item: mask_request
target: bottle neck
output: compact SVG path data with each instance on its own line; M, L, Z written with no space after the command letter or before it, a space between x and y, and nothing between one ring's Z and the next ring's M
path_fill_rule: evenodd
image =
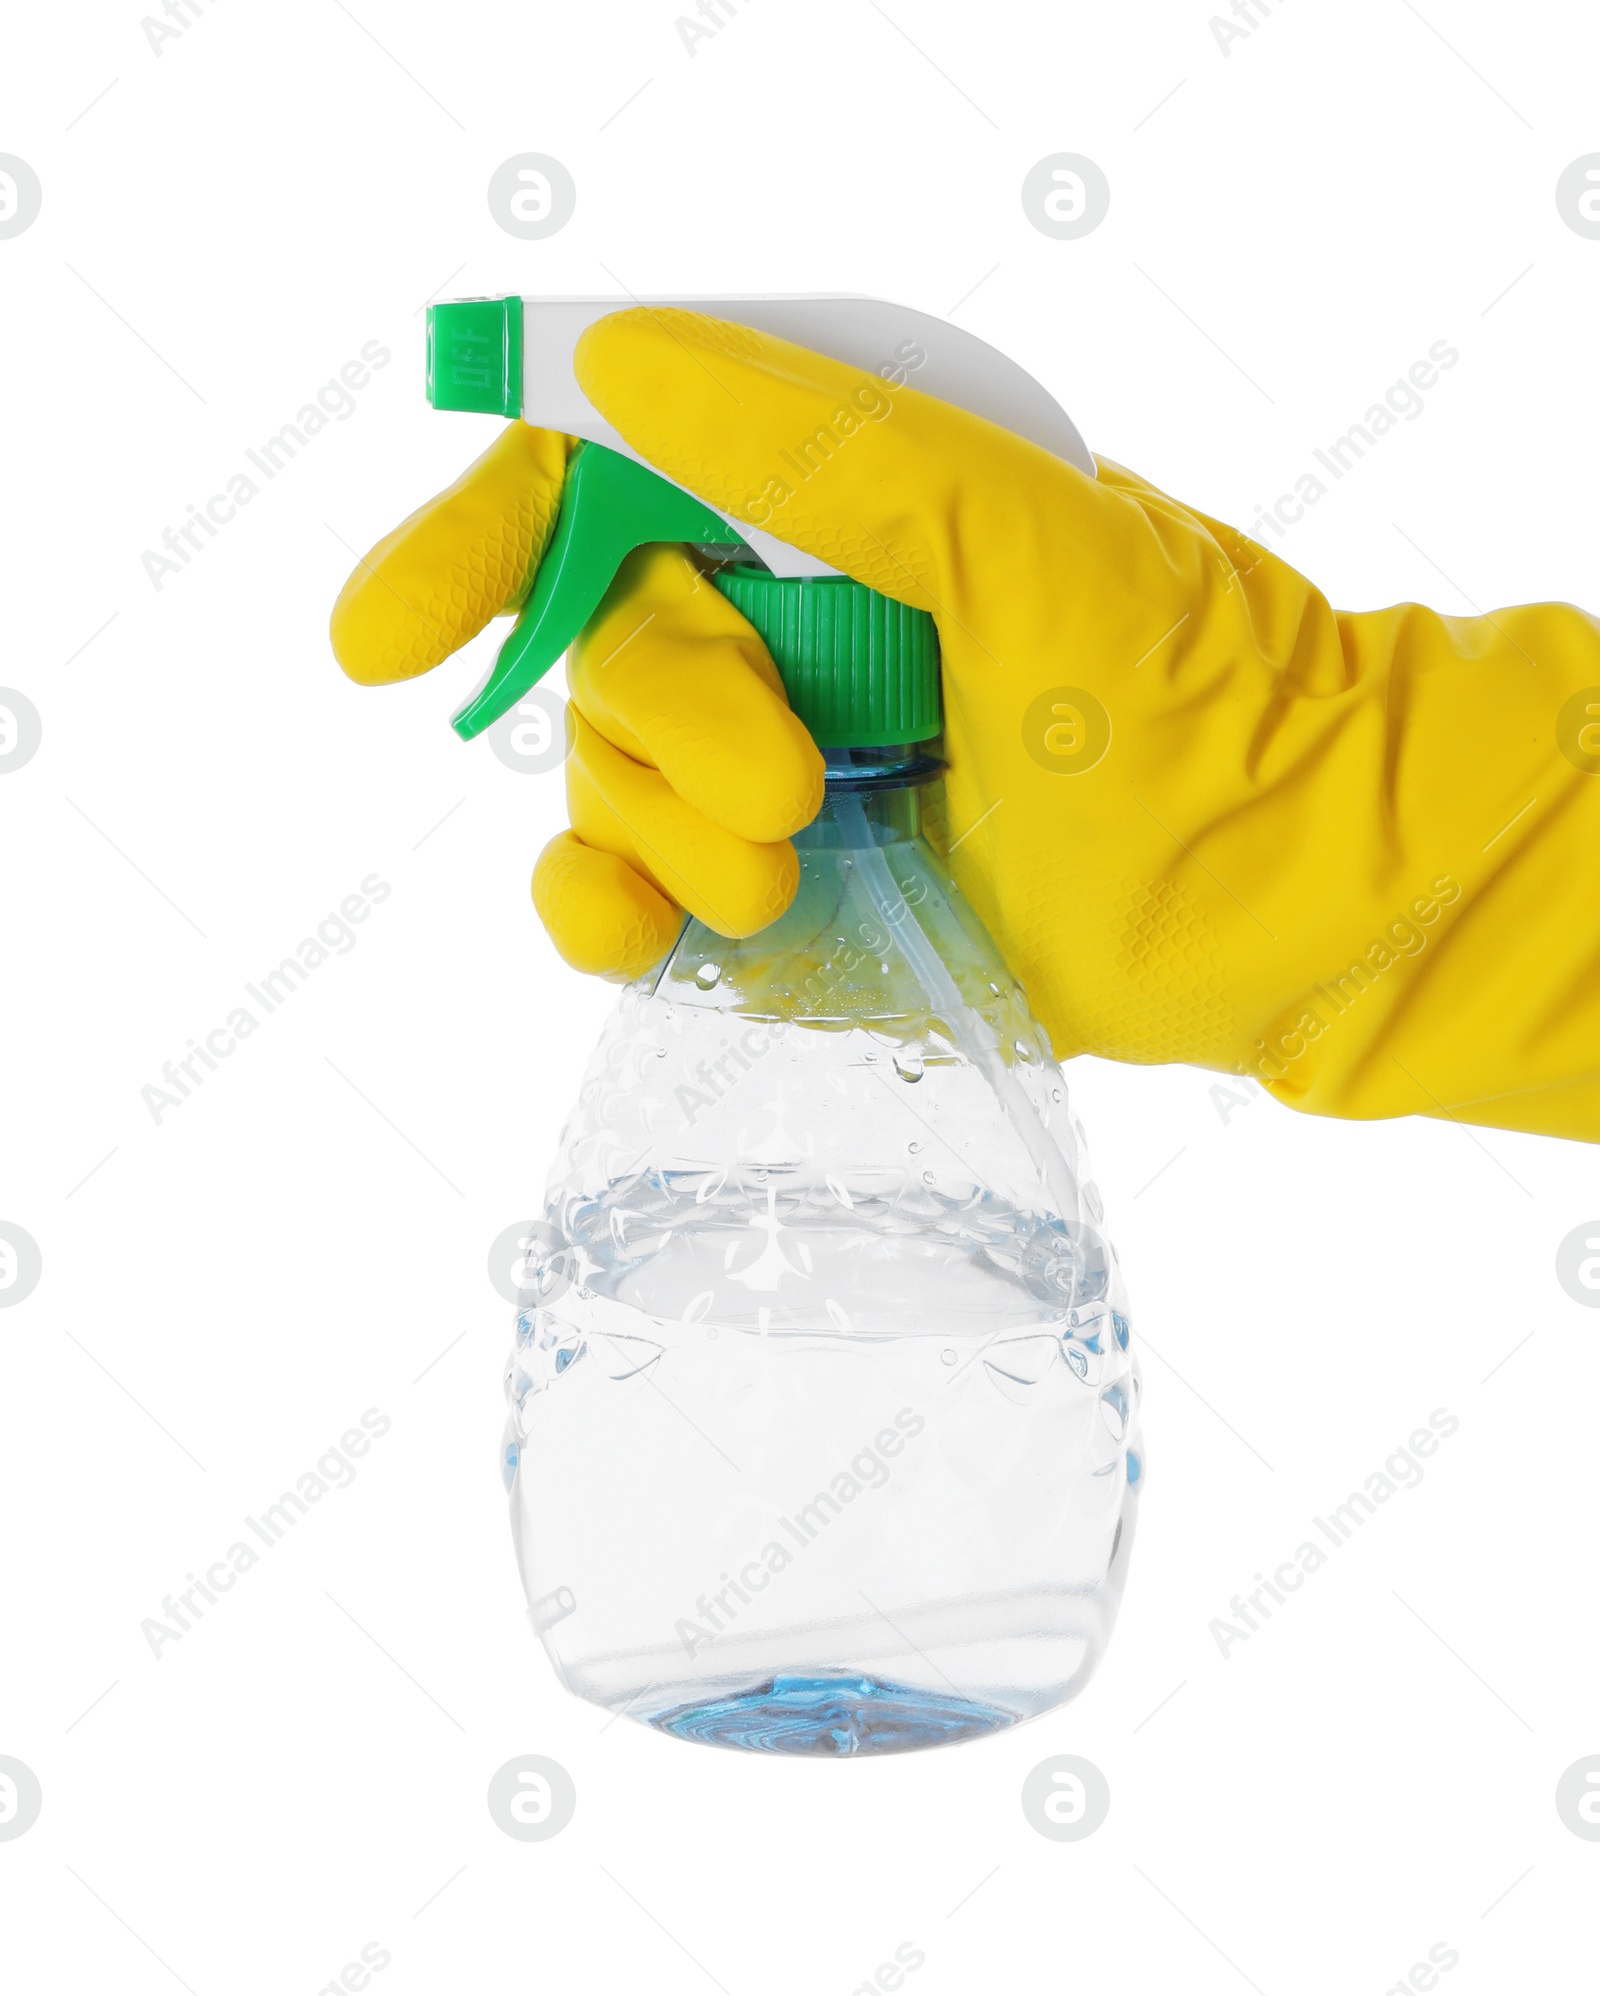
M832 747L825 750L825 789L822 807L814 821L794 836L798 848L849 847L859 844L863 820L875 844L890 844L919 838L922 830L922 788L942 772L943 762L916 743L867 748Z

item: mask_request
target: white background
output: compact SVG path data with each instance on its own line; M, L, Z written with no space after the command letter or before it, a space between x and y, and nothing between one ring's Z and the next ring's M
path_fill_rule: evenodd
M6 974L0 1214L41 1243L43 1280L0 1320L1 1746L39 1774L45 1808L27 1836L0 1844L0 1973L19 1991L317 1992L371 1941L391 1954L374 1990L602 1988L846 1995L908 1940L927 1956L906 1987L1383 1993L1442 1940L1459 1954L1448 1993L1589 1985L1600 1848L1563 1828L1552 1799L1562 1769L1600 1748L1595 1587L1597 1318L1557 1287L1556 1245L1600 1209L1594 1150L1425 1122L1339 1127L1257 1102L1226 1115L1197 1071L1072 1068L1144 1341L1150 1479L1123 1617L1102 1671L1078 1703L994 1741L874 1765L783 1764L689 1749L561 1693L525 1621L496 1467L510 1311L485 1274L489 1241L529 1212L610 993L560 966L527 906L531 861L563 817L560 777L515 775L445 724L495 643L410 688L363 692L335 670L325 616L352 558L485 446L494 424L426 408L420 307L432 293L862 290L955 316L1039 375L1100 451L1243 526L1440 338L1462 354L1425 402L1279 546L1345 608L1415 596L1452 612L1553 595L1600 605L1593 564L1600 247L1561 223L1556 176L1600 141L1593 105L1600 23L1575 6L1288 0L1222 54L1202 0L1087 7L749 0L690 56L668 0L584 8L217 0L154 54L133 1L14 11L0 81L0 145L39 173L41 218L0 246L7 683L41 710L42 750L0 785ZM1223 1659L1207 1626L1438 1407L1460 1432L1273 1621ZM139 1627L371 1406L393 1429L261 1565L157 1660ZM373 871L393 892L334 958L159 1127L139 1094ZM372 339L395 357L303 454L157 592L140 559ZM493 168L530 149L562 159L579 190L574 220L546 242L513 241L485 205ZM1056 151L1087 153L1110 177L1110 218L1077 243L1036 232L1018 199L1026 170ZM1047 1843L1018 1805L1027 1770L1069 1751L1106 1771L1112 1814L1087 1842ZM511 1842L484 1805L492 1771L531 1751L571 1770L578 1814L553 1842Z

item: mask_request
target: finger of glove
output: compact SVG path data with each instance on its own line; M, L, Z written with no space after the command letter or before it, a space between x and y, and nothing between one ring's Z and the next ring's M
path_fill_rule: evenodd
M807 730L790 709L776 669L756 632L685 554L674 547L652 545L629 556L568 662L572 703L596 731L632 761L656 767L679 796L712 823L757 845L784 839L814 818L822 803L824 763Z
M632 445L666 473L735 518L764 529L894 598L967 622L967 609L1010 608L1018 575L1047 575L1055 614L1103 597L1108 573L1133 593L1156 585L1171 593L1170 556L1133 493L1097 482L1043 449L963 409L768 335L686 310L641 308L614 313L587 328L576 348L575 372L587 396ZM983 643L982 615L971 633Z
M726 937L746 936L766 927L788 907L798 884L798 859L789 842L751 842L712 821L677 793L661 772L631 759L609 743L579 715L575 716L575 745L567 764L567 796L572 828L585 845L625 860L662 894Z
M589 847L570 830L557 836L543 849L532 876L531 893L537 913L563 960L582 972L623 980L640 975L667 954L682 924L682 912L621 856Z
M498 615L521 602L555 524L572 438L520 422L511 423L458 480L407 518L365 556L344 585L329 621L334 654L347 675L361 684L383 684L413 678L442 662Z

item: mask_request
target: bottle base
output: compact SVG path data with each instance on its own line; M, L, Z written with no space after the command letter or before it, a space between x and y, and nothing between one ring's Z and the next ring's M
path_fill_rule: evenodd
M1018 1715L951 1693L941 1694L863 1676L778 1676L751 1690L664 1711L646 1720L660 1731L692 1742L757 1752L827 1758L913 1751L978 1738L1015 1724Z

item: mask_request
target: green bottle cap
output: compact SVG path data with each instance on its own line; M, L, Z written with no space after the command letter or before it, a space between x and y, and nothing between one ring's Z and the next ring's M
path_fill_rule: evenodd
M427 394L436 409L488 413L517 418L522 414L522 301L519 295L493 299L456 301L427 307Z
M759 633L779 670L792 708L820 747L875 747L924 741L938 735L942 724L938 637L932 616L844 577L779 577L757 567L735 564L713 574L713 583Z

